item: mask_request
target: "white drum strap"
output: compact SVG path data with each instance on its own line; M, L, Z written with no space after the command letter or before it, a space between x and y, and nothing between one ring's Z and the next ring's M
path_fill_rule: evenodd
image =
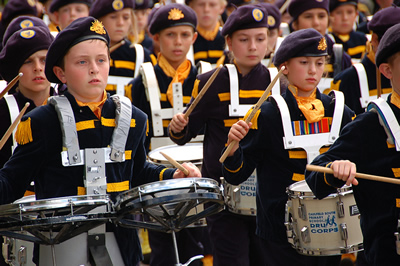
M210 71L213 69L212 65L208 62L203 61L199 61L197 65L198 67L197 66L198 72L198 74L202 74Z
M161 108L161 104L160 101L161 95L159 87L155 73L154 68L150 62L142 63L141 74L143 78L143 83L146 89L146 96L149 101L150 105L153 128L153 132L154 136L162 136L164 135L162 119L171 119L174 115L178 113L183 112L183 93L182 84L178 82L172 84L173 94L173 108Z
M271 94L280 94L280 78L275 84L272 89L271 92ZM273 67L272 67L268 68L268 69L270 73L271 82L274 78L275 78L278 73L278 72L277 68Z
M276 42L274 51L276 51L273 53L277 53L276 52L279 48L281 44L284 39L284 37L278 37Z
M140 66L143 64L144 60L144 50L142 45L138 44L134 44L134 46L136 53L136 60L135 65L134 78L137 77L140 71Z
M330 132L328 133L323 133L304 135L294 136L293 133L291 119L289 110L287 105L284 99L281 95L271 95L276 102L281 113L282 123L284 134L283 140L285 149L301 148L305 150L307 154L307 160L310 164L314 158L319 155L319 150L322 146L326 145L330 145L338 138L340 130L344 108L344 97L342 92L334 91L335 95L335 107L333 119Z
M353 64L353 65L357 73L359 81L360 93L361 94L360 101L362 108L366 108L370 100L369 90L368 79L365 68L364 68L363 64L359 63L358 63Z
M232 117L244 116L252 106L252 105L248 104L244 104L240 105L239 102L239 86L238 75L236 67L232 64L225 64L228 70L230 81L230 99L229 112L229 116Z
M194 50L193 45L191 45L186 57L187 59L191 61L192 65L196 64L195 63L194 56Z
M8 110L9 109L11 123L13 123L16 119L20 111L16 100L14 96L12 95L5 95L4 98L8 106ZM16 126L15 129L13 131L11 136L13 144L12 145L11 150L12 154L17 145L15 138L15 135L17 128Z
M80 150L74 114L71 106L68 100L65 96L54 96L49 98L48 104L53 105L59 118L63 136L63 146L66 150L61 151L62 163L65 167L85 164L84 160L86 151L81 148ZM122 98L122 103L115 104L117 105L116 112L116 127L114 130L110 145L110 147L100 148L100 149L104 150L104 159L105 163L121 162L125 160L125 149L126 137L128 134L130 128L131 114L131 106L126 105L129 99L123 96L119 96L112 99L115 102ZM121 136L126 135L125 138ZM120 140L114 140L120 138Z
M124 96L125 94L125 86L131 82L132 80L132 78L125 77L119 76L110 76L109 74L108 78L107 83L111 85L116 85L116 94L119 95Z
M387 102L383 98L379 98L371 101L367 106L368 111L376 112L378 115L380 123L383 126L388 137L387 141L392 144L396 145L396 151L400 151L400 127L398 122L392 110Z
M334 64L333 62L333 66L334 76L335 76L341 72L343 56L343 45L341 44L336 44L336 42L333 46L333 52L335 60Z

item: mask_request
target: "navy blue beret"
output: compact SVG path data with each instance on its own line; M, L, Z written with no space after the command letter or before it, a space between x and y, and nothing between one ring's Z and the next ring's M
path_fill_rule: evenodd
M62 83L53 72L53 67L60 63L63 58L70 48L75 45L79 43L87 40L96 39L103 40L109 46L109 37L102 23L96 19L90 16L86 17L79 18L75 20L58 34L49 49L47 54L46 61L45 72L47 79L51 82L58 83Z
M0 54L0 74L7 82L11 81L14 77L18 75L19 70L27 58L38 51L43 50L47 50L54 39L48 28L40 27L33 26L18 30L11 35L2 50Z
M38 26L48 28L48 27L43 20L37 17L27 16L19 16L15 18L9 23L9 24L5 32L3 38L2 44L3 48L6 42L13 33L21 29L29 27Z
M394 25L400 23L400 8L396 6L392 6L383 9L375 13L371 20L368 24L368 29L369 31L373 31L373 33L375 33L381 38L386 31L388 29Z
M116 12L121 10L125 8L132 8L132 10L135 6L135 0L96 0L94 5L90 8L89 15L98 19L110 13Z
M275 5L268 3L259 3L259 5L264 6L268 13L268 25L269 29L275 29L280 27L281 19L281 14L279 10Z
M266 7L262 5L256 4L258 5L245 5L238 8L231 13L223 27L221 32L223 36L229 35L238 30L254 28L259 28L263 27L268 28L268 13Z
M90 8L93 3L93 0L52 0L52 2L50 6L49 11L52 13L59 10L60 8L69 4L78 3L85 4Z
M329 0L291 0L291 1L288 7L288 11L289 13L292 17L292 21L295 21L298 17L300 15L304 12L311 9L317 8L321 8L326 10L329 15Z
M325 37L321 35L318 31L312 28L309 28L296 31L292 33L285 37L277 51L273 59L274 65L278 67L282 64L290 59L295 57L308 56L327 56L327 43Z
M335 9L339 7L339 6L346 5L352 5L356 7L357 9L358 1L359 0L330 0L329 3L329 8L331 12Z
M400 24L396 24L387 30L380 41L378 46L378 50L377 50L375 59L377 67L378 67L383 63L387 63L388 58L398 52L400 52Z
M149 29L150 33L153 35L159 32L164 29L176 26L181 26L183 25L192 26L195 30L197 25L197 20L196 13L189 7L183 4L179 4L173 3L174 4L169 4L161 7L154 13L150 22Z
M37 16L36 1L34 0L9 0L5 6L2 12L1 20L3 25L8 25L12 19L13 19L18 16L23 15L28 15Z
M135 3L135 10L146 9L154 7L152 6L154 5L152 0L136 0Z

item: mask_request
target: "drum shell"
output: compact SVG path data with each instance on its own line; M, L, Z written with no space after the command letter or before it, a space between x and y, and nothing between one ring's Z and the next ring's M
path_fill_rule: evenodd
M257 180L256 169L252 174L246 181L242 183L237 186L230 184L223 178L221 178L221 182L223 189L224 201L229 211L234 213L243 215L256 216L257 209L256 204L256 194Z
M333 193L319 201L313 194L305 181L301 181L293 184L288 188L288 193L289 199L287 203L285 222L289 241L298 252L303 254L320 256L327 255L337 255L360 251L363 247L363 239L360 224L360 216L353 194L352 188L347 186L339 189L337 193Z

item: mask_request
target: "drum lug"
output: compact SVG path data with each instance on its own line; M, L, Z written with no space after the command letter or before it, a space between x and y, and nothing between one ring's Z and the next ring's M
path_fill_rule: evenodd
M340 226L340 232L342 240L348 240L348 232L346 223L341 223Z
M305 221L307 220L306 206L301 204L300 204L298 208L298 214L301 219Z
M2 254L6 263L12 262L12 256L13 242L10 238L6 237L3 237L4 241L2 245Z
M238 187L234 189L233 192L233 199L235 203L241 202L240 201L240 188Z
M25 246L21 246L18 251L18 261L20 264L21 265L25 265L27 262L27 250Z
M344 209L344 205L342 201L341 201L339 197L339 202L337 202L337 208L338 216L339 218L343 218L345 215Z
M396 250L398 255L400 255L400 234L399 232L395 232L394 234L396 239Z
M301 231L301 237L304 243L310 243L311 241L311 240L308 227L306 226L302 228Z

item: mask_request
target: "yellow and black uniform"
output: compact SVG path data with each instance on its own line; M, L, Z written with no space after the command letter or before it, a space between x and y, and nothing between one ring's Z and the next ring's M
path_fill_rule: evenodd
M216 64L218 59L222 56L225 48L225 40L221 33L219 23L218 23L213 31L207 31L197 26L198 36L193 46L194 52L194 58L196 65L200 61L204 61L208 62L212 64Z
M364 33L355 31L352 31L351 33L344 35L338 35L334 33L332 33L335 39L335 43L340 44L342 44L345 51L351 58L360 59L364 53L366 49L366 45L367 39Z

